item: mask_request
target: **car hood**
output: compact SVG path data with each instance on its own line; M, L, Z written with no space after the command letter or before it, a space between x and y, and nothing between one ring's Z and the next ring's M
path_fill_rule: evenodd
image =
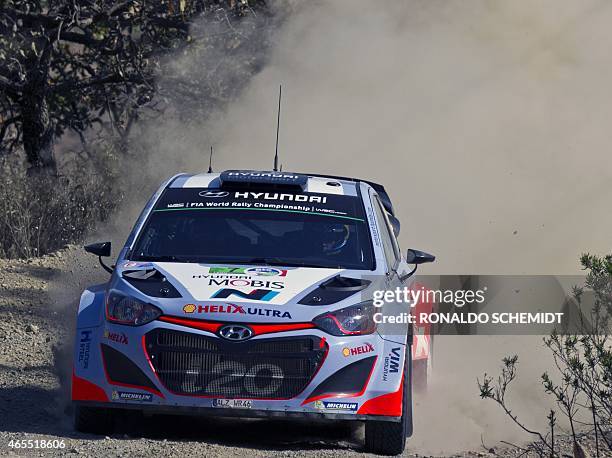
M298 300L308 291L317 287L324 281L346 271L342 269L295 267L275 267L256 265L239 265L176 263L161 262L157 263L127 261L120 265L119 275L124 276L135 271L147 271L158 270L178 290L182 297L179 302L191 301L200 302L207 301L212 303L219 302L260 303L282 305Z

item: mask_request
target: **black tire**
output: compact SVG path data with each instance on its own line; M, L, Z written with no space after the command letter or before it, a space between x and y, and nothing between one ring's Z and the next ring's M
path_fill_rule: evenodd
M99 435L111 433L113 431L114 421L111 409L81 406L77 405L74 412L74 426L75 430L85 433L99 434Z
M377 454L384 455L399 455L404 451L407 437L411 436L413 427L412 424L412 379L409 368L411 367L412 362L410 346L407 346L403 375L404 379L404 389L402 401L402 416L400 422L396 422L369 420L365 422L365 441L366 451Z

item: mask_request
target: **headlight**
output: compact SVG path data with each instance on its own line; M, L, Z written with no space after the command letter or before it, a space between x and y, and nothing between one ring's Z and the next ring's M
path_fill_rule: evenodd
M328 333L336 336L372 334L376 329L376 324L373 318L375 312L375 308L370 300L368 301L332 312L328 312L324 314L317 316L313 321L316 326Z
M135 326L146 324L154 320L162 314L160 309L150 304L145 303L134 298L115 292L110 292L107 298L106 305L106 312L107 320L114 323Z

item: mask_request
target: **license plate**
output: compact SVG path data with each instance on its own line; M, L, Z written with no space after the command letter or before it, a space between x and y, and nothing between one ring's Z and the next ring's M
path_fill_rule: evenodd
M213 402L213 407L222 408L228 408L249 409L252 407L252 400L234 399L215 399Z

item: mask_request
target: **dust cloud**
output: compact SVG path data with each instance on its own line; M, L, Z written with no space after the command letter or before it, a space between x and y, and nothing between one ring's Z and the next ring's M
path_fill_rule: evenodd
M608 148L612 106L612 62L605 44L609 42L612 5L602 1L535 0L530 2L440 1L373 2L364 0L290 2L291 14L276 34L264 66L226 110L214 114L200 124L160 120L143 127L143 139L150 152L145 168L170 176L179 166L188 172L206 171L208 145L215 144L214 169L242 168L271 169L273 159L278 84L282 83L284 96L280 140L281 162L286 171L317 172L366 178L386 184L402 223L401 246L423 249L437 255L437 262L421 271L431 274L574 274L579 271L578 256L585 251L601 254L610 252L610 186L612 170ZM522 354L520 379L511 400L532 426L543 426L548 404L537 379L548 362L538 337L444 337L437 341L434 377L429 394L416 405L415 435L409 443L409 450L435 453L481 446L481 437L489 447L499 440L519 441L525 439L492 403L479 400L475 379L484 372L496 373L500 358L510 351ZM201 71L214 64L207 55L187 71Z
M375 179L387 185L403 224L401 244L435 252L439 260L428 273L522 274L577 274L578 256L583 250L603 254L609 252L612 215L609 207L612 166L608 149L612 104L612 91L608 91L612 65L604 45L608 41L612 7L609 3L561 1L501 2L418 1L380 3L352 1L304 2L280 33L269 63L221 120L211 126L217 145L216 167L270 168L272 163L277 85L283 82L284 98L280 148L284 170L324 172Z
M273 158L278 84L284 84L280 142L283 170L339 174L378 180L388 188L403 224L401 244L429 250L439 257L429 274L578 274L578 256L585 251L602 254L609 251L612 214L609 210L610 192L606 186L612 178L607 136L612 115L612 91L606 91L612 70L605 47L612 8L607 2L540 0L529 2L501 2L415 1L379 3L359 0L275 2L292 11L274 36L261 70L225 110L210 113L205 120L177 118L156 120L142 126L141 140L148 152L146 164L138 163L134 173L152 172L163 178L179 170L190 172L206 171L209 145L215 144L214 169L240 168L271 169ZM179 57L181 71L167 80L194 80L218 67L222 56L212 51L197 57ZM226 65L228 80L235 79L236 68ZM248 39L263 40L255 31Z
M344 1L300 3L277 37L268 64L224 115L210 124L208 135L217 144L216 168L271 168L274 143L275 99L278 84L282 82L284 97L280 142L281 160L285 170L318 172L367 178L386 184L403 224L401 245L429 250L439 257L435 265L423 269L423 273L466 274L574 274L579 271L578 256L585 251L603 254L609 252L612 214L609 208L612 171L607 145L612 115L612 91L607 90L612 64L603 44L609 40L612 6L604 2L548 1L522 2L392 2ZM436 340L434 377L428 395L418 400L415 410L415 435L409 443L410 451L438 453L495 445L499 440L522 442L527 439L494 404L479 400L475 379L486 371L497 374L501 358L511 352L519 354L520 374L509 401L530 427L543 428L549 403L538 379L550 360L538 337L442 337Z

